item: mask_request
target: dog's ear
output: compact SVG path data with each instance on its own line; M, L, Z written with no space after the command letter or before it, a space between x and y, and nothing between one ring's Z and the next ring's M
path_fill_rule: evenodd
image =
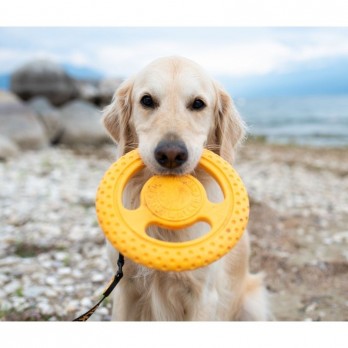
M230 163L232 163L234 159L234 153L240 143L241 143L245 136L246 127L239 114L230 96L222 87L215 83L216 96L215 119L215 124L208 141L208 148L211 147L218 154Z
M120 156L128 152L136 146L137 142L135 132L131 122L132 106L131 95L133 84L133 80L129 79L122 83L116 91L111 104L104 109L103 116L103 122L105 127L113 139L117 142Z

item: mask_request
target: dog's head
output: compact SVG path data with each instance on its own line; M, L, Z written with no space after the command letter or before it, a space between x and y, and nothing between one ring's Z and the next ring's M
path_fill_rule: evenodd
M158 59L146 67L139 73L122 84L115 93L112 103L105 109L104 118L105 126L113 138L118 143L119 155L124 154L134 148L139 147L140 154L145 164L154 174L186 174L192 172L197 165L204 147L212 150L222 156L228 161L232 163L234 151L244 134L244 125L239 116L229 95L196 64L188 59L176 57Z

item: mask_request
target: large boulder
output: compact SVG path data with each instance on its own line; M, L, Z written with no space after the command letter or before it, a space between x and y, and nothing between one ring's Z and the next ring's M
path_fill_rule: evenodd
M77 89L74 81L64 70L61 66L54 62L44 59L38 59L27 63L15 71L11 76L10 89L24 100L28 100L36 96L44 96L50 100L54 105L61 105L77 96Z
M97 105L103 107L110 104L112 100L114 94L117 89L122 82L122 80L118 78L107 78L100 80L87 79L81 80L76 80L76 85L78 89L79 99L87 101Z
M98 87L98 93L99 105L104 106L108 105L111 103L113 96L115 92L122 82L122 79L116 78L107 78L102 80L101 80Z
M89 102L95 104L99 105L100 103L99 99L100 99L99 91L98 86L98 81L92 80L76 80L76 84L78 91L79 99L81 99Z
M9 139L23 149L39 149L47 146L48 141L44 127L38 119L36 115L29 107L25 105L14 95L8 92L0 91L0 135Z
M103 143L110 142L109 138L101 122L101 111L92 104L79 100L70 102L61 108L61 119L63 123L63 133L60 139L61 143L71 146L82 145L99 145Z
M60 113L58 109L53 106L52 105L47 98L43 97L36 97L32 98L28 104L37 114L40 120L44 126L48 137L50 142L53 144L57 143L63 131L63 126Z

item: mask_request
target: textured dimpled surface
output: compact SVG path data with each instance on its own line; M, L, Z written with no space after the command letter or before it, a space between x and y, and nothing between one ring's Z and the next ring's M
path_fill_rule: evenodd
M249 203L246 190L238 174L224 159L208 150L204 150L200 162L200 166L215 178L221 187L225 197L222 203L212 203L208 201L203 185L195 178L190 175L180 176L154 176L145 184L141 194L141 203L139 208L134 210L125 209L122 204L122 196L124 188L131 177L144 166L139 154L138 150L133 150L121 158L110 167L102 179L98 189L96 203L97 214L99 223L107 238L116 249L132 260L145 266L164 271L177 271L190 270L205 266L220 258L233 248L242 235L247 225L249 213ZM211 230L205 235L197 239L181 243L172 243L150 238L145 231L147 226L154 224L170 229L179 229L187 227L198 221L204 221L211 225Z

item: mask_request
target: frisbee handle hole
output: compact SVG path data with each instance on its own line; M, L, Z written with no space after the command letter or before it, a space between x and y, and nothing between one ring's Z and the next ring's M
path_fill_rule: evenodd
M143 168L134 175L130 177L122 193L122 200L123 206L127 209L131 210L135 210L139 208L140 204L140 194L143 187L144 182L146 182L151 176L150 174L146 174L146 172Z
M203 169L201 168L197 168L196 171L198 180L201 182L206 189L206 192L208 200L213 203L220 203L224 201L225 199L222 189L220 185L212 175Z
M170 230L172 229L163 228L155 224L152 224L147 227L145 233L150 237L162 241L176 243L180 243L189 241L194 240L206 234L211 230L211 226L207 222L203 221L199 221L188 227L180 229Z

